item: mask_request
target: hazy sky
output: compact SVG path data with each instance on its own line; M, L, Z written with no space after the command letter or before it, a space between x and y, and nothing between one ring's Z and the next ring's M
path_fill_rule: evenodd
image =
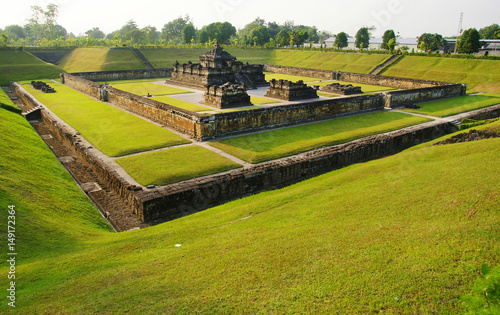
M31 6L38 5L44 8L50 3L59 5L58 23L76 35L84 35L85 31L98 26L103 32L108 33L121 28L127 21L133 19L141 28L148 25L155 26L160 32L164 24L180 16L188 14L193 19L195 27L199 28L212 22L221 21L229 21L238 29L258 17L281 24L287 20L293 20L295 24L314 25L320 30L325 30L335 33L344 31L353 36L361 26L376 26L377 30L373 32L373 36L381 36L386 29L393 29L403 37L414 37L427 32L438 33L449 37L457 34L460 13L464 12L463 29L474 27L478 29L495 23L500 24L500 0L460 0L448 1L426 0L331 0L304 1L290 0L285 1L275 0L194 0L185 1L177 0L48 0L7 0L2 3L0 14L0 28L13 24L24 25L31 16Z

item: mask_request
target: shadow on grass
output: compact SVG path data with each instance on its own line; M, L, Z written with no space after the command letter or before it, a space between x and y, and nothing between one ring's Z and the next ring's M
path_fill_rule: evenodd
M11 112L21 115L22 114L22 110L20 109L19 108L4 104L0 104L0 108L4 109Z

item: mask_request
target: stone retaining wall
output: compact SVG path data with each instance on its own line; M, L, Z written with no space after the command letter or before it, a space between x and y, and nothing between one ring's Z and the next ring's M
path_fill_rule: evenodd
M100 82L101 81L129 80L136 79L163 78L170 77L171 75L172 68L158 68L156 69L127 70L107 71L91 72L71 73L71 75L92 81Z
M335 71L312 69L295 67L272 65L265 64L265 71L269 71L271 72L292 75L313 77L328 80L333 80L372 85L376 85L396 88L399 89L412 89L429 87L447 85L452 84L444 82L404 78L383 76Z
M103 89L107 90L105 100L119 107L183 133L189 137L201 141L229 135L273 128L311 121L337 117L341 115L352 114L367 111L398 107L410 103L429 101L445 97L465 95L466 91L466 85L429 81L374 76L368 75L339 73L343 75L349 75L352 79L359 78L378 79L380 83L392 80L394 86L408 85L420 86L419 88L402 91L392 91L370 95L348 97L306 102L237 112L216 114L212 115L195 113L116 89L112 87L105 87L95 82L90 81L84 77L97 77L96 73L89 74L61 74L63 83L93 97L102 99ZM283 73L316 76L328 73L338 76L339 72L289 67L273 66L266 65L267 70L278 70Z
M425 124L407 128L386 134L369 137L341 145L314 150L300 155L259 164L246 168L242 168L214 175L191 180L166 186L151 190L137 192L137 196L142 200L142 208L138 211L143 213L144 220L168 220L215 206L225 202L260 192L285 186L352 164L396 153L417 144L434 139L457 130L456 126L449 123L432 122Z

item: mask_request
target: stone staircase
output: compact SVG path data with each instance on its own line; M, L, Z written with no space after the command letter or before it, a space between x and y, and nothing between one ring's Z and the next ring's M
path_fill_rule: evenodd
M246 88L249 89L256 89L256 87L252 80L245 74L235 74L236 77L240 84L245 84Z
M26 120L31 121L38 120L42 118L41 112L42 108L41 106L37 106L37 107L32 108L24 112L22 112L22 114L25 118Z
M139 49L135 48L132 48L132 50L139 58L144 64L147 68L148 69L155 69L154 67L149 61L142 53Z
M390 65L395 62L400 58L403 56L401 55L393 55L383 63L377 66L374 70L369 73L372 75L377 75L383 70Z

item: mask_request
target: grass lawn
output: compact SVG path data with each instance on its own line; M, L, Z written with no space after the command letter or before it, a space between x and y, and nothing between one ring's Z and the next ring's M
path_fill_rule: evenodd
M193 145L182 147L156 151L116 159L116 162L122 166L127 172L142 185L165 185L189 179L221 172L237 168L242 166L211 151L201 147Z
M453 115L473 110L498 104L500 104L500 98L495 96L481 95L465 95L467 96L456 97L435 101L418 104L421 108L419 109L409 109L405 108L400 110L402 111L418 113L438 117L444 117Z
M367 74L376 68L376 66L382 63L390 57L390 55L351 53L339 53L312 51L280 50L275 50L275 56L273 64L287 66L339 71L361 73Z
M372 85L356 83L341 81L337 81L331 80L333 81L326 81L315 83L311 83L308 85L317 85L321 87L334 83L338 83L344 85L352 84L353 86L357 86L361 87L363 93L370 93L382 91L395 90L395 88L388 87L382 86Z
M341 96L341 95L329 93L323 92L317 92L318 97L319 96L330 97L330 98L337 97Z
M164 82L170 78L145 78L147 79L142 79L124 80L104 81L98 81L98 83L103 84L107 82L114 85L121 84L126 83L124 84L133 83L140 83L147 82L154 83L158 81Z
M113 48L109 49L104 62L100 71L130 70L139 69L146 69L146 67L136 54L129 48Z
M280 103L283 101L276 100L260 97L255 96L251 96L251 103L258 105L272 104L276 103Z
M15 268L21 276L16 293L21 299L15 308L21 314L172 313L227 313L362 314L383 312L391 314L461 314L467 312L459 297L469 292L484 263L491 267L500 264L500 253L498 248L500 219L500 167L497 161L500 151L500 139L435 146L425 144L393 156L351 166L284 188L245 198L146 229L122 233L113 233L101 226L102 219L91 212L89 205L45 145L18 114L0 116L16 124L0 124L2 153L10 156L1 160L3 185L0 194L3 209L8 202L18 205L18 251L21 258ZM7 303L1 303L0 312L8 313ZM0 272L7 275L8 265L2 264ZM0 213L6 221L6 210Z
M256 163L288 156L323 146L329 146L347 142L370 135L382 133L429 121L429 119L399 113L383 112L376 112L315 123L252 134L211 142L209 144L241 159L251 163Z
M270 64L299 67L361 73L368 73L376 68L377 65L382 63L391 56L389 55L350 53L339 53L312 51L306 51L279 49L274 50L260 49L227 49L228 52L237 58L237 60L254 64ZM171 67L177 59L181 64L190 61L197 63L200 56L212 48L196 48L192 49L162 48L160 49L140 49L143 53L154 66L159 68L166 67Z
M29 264L35 261L77 251L89 246L88 238L99 238L108 234L112 230L101 216L98 211L75 184L73 180L47 146L34 131L5 93L0 88L0 208L0 220L7 226L7 205L16 205L16 246L17 258L24 264ZM7 241L7 227L0 234ZM1 247L7 254L7 242ZM20 280L19 285L23 283L26 288L26 282ZM3 314L9 312L0 310Z
M52 94L46 94L31 88L28 83L22 86L67 123L77 130L90 142L97 148L109 156L118 156L185 143L189 143L189 141L167 130L133 115L116 108L103 102L96 101L85 95L60 84L49 83L57 92Z
M154 97L151 97L151 99L173 106L190 111L195 112L205 111L210 110L211 107L194 104L189 102L166 96L158 96Z
M0 85L9 85L11 81L47 79L59 78L59 74L65 72L61 68L49 63L47 63L24 51L0 51Z
M413 56L404 56L380 75L384 75L420 79L444 81L458 83L468 83L468 91L473 92L481 92L500 93L500 60L484 60L462 59L431 57Z
M66 71L71 73L72 72L82 72L101 71L102 67L106 60L107 55L109 51L109 48L75 48L71 53L67 54L64 58L60 60L58 65Z
M149 93L154 96L163 95L180 94L189 93L193 93L193 92L186 90L181 89L158 84L150 82L123 83L117 84L116 85L111 82L110 81L110 85L115 88L137 95L145 96Z
M310 77L284 74L269 72L264 72L266 81L269 81L273 79L279 80L280 79L287 80L295 82L301 80L306 83L311 82L318 82L323 80L325 79Z

